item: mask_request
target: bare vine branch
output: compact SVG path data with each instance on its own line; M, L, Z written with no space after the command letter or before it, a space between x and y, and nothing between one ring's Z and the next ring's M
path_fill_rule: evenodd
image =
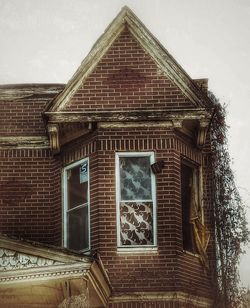
M241 290L239 286L239 273L238 268L240 256L244 251L244 247L249 241L249 231L247 225L245 207L237 188L231 166L231 159L229 153L227 135L228 128L225 121L226 111L225 105L223 107L211 92L210 97L214 103L215 110L211 126L211 143L212 155L214 192L213 193L216 234L217 258L217 276L219 288L219 292L218 301L215 307L226 308L234 308L239 307L241 300Z

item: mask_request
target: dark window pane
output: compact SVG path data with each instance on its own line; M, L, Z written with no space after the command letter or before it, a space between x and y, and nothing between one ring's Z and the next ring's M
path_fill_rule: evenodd
M192 185L197 185L197 183L194 183L194 179L193 172L194 174L194 169L184 164L182 164L181 169L181 190L182 212L182 219L183 241L183 249L191 252L195 252L195 244L192 224L190 223L191 205L191 195Z
M120 157L120 188L121 200L152 200L151 183L151 179L150 160L149 155L145 157Z
M70 209L80 205L88 202L88 167L87 162L84 162L84 163L73 168L67 171L68 189L68 209Z
M88 206L84 206L83 208L79 208L75 210L73 210L67 213L68 217L68 229L67 227L68 233L67 235L68 239L68 247L69 249L73 249L78 251L80 250L87 249L89 246L89 236L88 232L89 228L88 223Z
M120 233L121 243L123 246L130 245L153 245L153 202L120 202Z

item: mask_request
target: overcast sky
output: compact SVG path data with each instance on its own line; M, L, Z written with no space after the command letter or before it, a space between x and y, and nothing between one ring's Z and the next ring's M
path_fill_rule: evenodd
M233 167L240 192L248 207L250 203L250 179L249 175L250 139L248 135L250 114L250 0L126 0L0 0L0 84L27 83L66 83L71 77L96 40L103 32L124 5L128 5L150 30L168 50L192 78L209 78L209 87L220 100L228 105L228 115L230 151L234 162ZM245 286L250 286L250 248L247 254L242 258L241 267L241 273L242 281ZM247 216L250 222L250 210Z

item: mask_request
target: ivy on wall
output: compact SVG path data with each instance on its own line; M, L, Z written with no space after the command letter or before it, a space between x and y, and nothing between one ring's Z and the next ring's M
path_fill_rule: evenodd
M235 183L234 175L231 166L231 159L229 153L227 135L228 128L225 121L226 113L226 107L222 106L211 92L209 95L213 102L214 112L213 118L210 129L212 157L213 171L213 187L214 209L217 255L217 276L219 291L216 307L221 308L234 308L239 307L242 300L242 293L239 284L239 273L238 268L240 256L244 251L244 247L249 241L249 231L247 225L245 206L241 198Z

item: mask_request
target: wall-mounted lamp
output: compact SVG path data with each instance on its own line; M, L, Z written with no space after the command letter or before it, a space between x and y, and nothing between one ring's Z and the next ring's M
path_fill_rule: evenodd
M163 160L159 160L161 161L158 161L151 165L151 168L154 174L157 174L161 172L165 164Z

